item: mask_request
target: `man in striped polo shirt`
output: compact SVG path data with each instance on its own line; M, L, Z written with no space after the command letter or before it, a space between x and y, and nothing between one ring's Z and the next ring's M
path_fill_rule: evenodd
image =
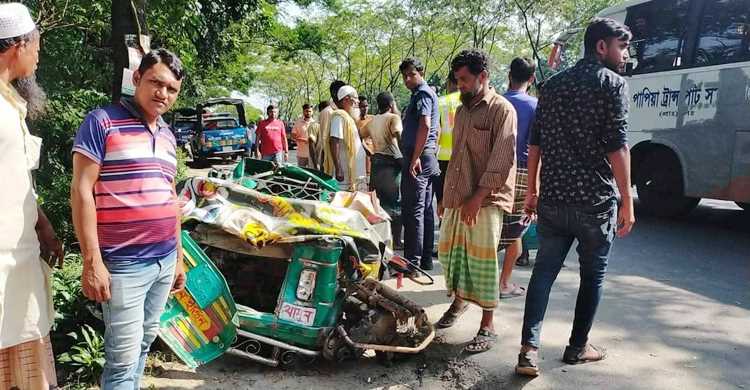
M160 117L174 104L179 93L184 75L180 60L168 50L158 49L147 54L132 78L136 87L134 99L123 98L121 102L90 112L78 130L73 147L74 176L71 191L74 224L84 260L82 286L85 296L102 304L105 324L105 349L106 361L101 381L101 389L138 389L148 350L158 331L159 319L171 291L182 289L185 283L180 237L180 221L175 191L176 157L176 142L168 126Z

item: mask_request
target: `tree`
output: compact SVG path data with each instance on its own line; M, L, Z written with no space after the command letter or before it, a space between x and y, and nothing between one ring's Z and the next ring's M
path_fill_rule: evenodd
M123 70L127 68L129 64L128 45L126 45L126 35L136 36L133 42L140 53L143 54L150 48L141 46L140 37L148 35L148 29L145 16L146 12L146 0L112 0L111 11L112 34L111 35L111 46L113 49L112 57L114 66L114 72L112 80L112 102L118 102L122 94Z

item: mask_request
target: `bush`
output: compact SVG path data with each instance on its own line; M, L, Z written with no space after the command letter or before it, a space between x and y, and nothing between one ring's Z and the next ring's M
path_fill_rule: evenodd
M73 388L85 388L89 384L95 382L103 364L103 342L100 342L103 329L103 323L95 318L91 312L95 304L83 297L80 279L83 266L80 254L73 254L66 255L64 267L54 269L52 280L53 292L53 299L56 315L50 336L55 354L59 364L58 371L64 383L74 385Z
M29 123L32 132L43 138L42 152L39 170L35 172L39 201L61 240L67 244L74 242L75 238L71 217L69 198L72 175L72 165L71 150L75 134L83 119L89 111L108 102L107 95L91 90L77 90L69 93L51 96L49 102L47 113L43 118Z
M96 382L101 375L105 362L104 341L102 336L89 325L84 325L79 332L72 332L68 335L78 342L69 351L58 356L58 360L70 373L66 382L83 383L87 384Z

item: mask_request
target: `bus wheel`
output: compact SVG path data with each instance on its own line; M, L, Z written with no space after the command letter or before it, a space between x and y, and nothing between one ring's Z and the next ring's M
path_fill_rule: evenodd
M739 207L746 211L750 211L750 203L736 202L735 202Z
M646 156L635 179L635 183L639 200L644 209L651 214L662 217L674 217L689 213L699 202L700 198L685 197L683 191L684 185L680 163L677 158L670 150L655 150Z

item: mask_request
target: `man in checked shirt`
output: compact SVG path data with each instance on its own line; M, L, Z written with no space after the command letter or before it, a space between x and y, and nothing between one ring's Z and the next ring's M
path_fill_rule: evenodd
M451 327L466 310L470 301L484 309L478 334L466 347L466 352L475 353L487 351L493 346L497 338L493 324L493 313L498 301L499 290L497 252L502 226L503 214L511 211L513 205L516 167L516 113L510 102L489 88L489 58L484 52L473 49L463 51L452 61L451 68L458 82L462 105L458 108L455 119L452 153L444 186L444 197L439 211L443 216L440 233L439 260L443 267L448 293L454 297L454 302L436 325L440 328Z

